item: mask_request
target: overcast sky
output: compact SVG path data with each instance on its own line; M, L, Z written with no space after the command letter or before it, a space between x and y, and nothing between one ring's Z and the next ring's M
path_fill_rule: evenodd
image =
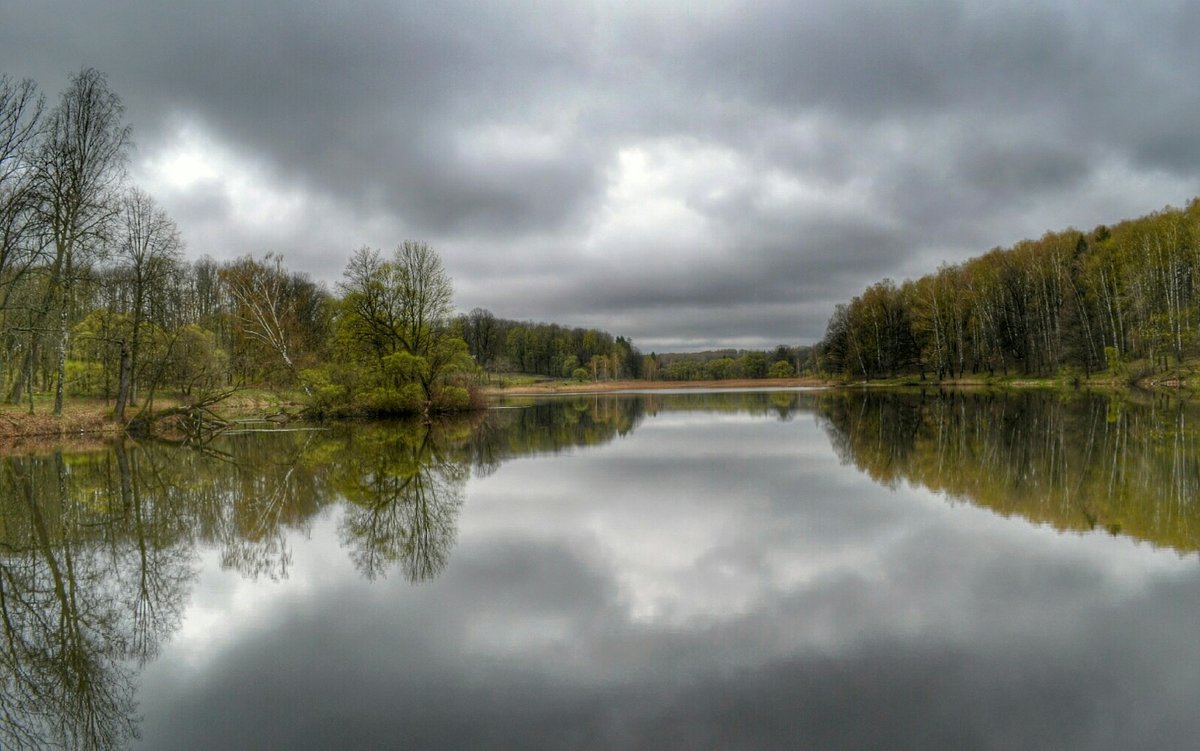
M210 0L204 3L7 1L0 10L0 73L35 79L52 100L85 65L101 69L125 103L137 143L130 173L178 220L192 258L283 252L289 266L333 285L353 249L423 239L437 248L454 279L458 308L487 307L499 316L596 326L631 337L644 351L809 342L821 337L832 307L885 275L901 280L1050 229L1086 228L1186 202L1200 192L1200 3L1172 2L782 2L366 2Z

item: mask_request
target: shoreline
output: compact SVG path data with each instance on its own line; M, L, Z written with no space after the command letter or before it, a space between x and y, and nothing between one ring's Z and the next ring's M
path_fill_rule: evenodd
M562 394L588 394L680 390L731 390L795 388L824 388L836 385L824 379L814 378L788 378L784 379L738 379L689 381L641 380L627 380L577 383L556 381L542 383L500 387L494 386L484 387L480 390L486 398L510 396L532 396Z
M1110 377L1083 378L1076 386L1051 378L988 379L969 376L961 379L931 380L921 381L913 377L862 381L805 377L778 379L740 379L681 381L659 380L624 380L601 382L548 381L505 386L482 386L479 392L487 403L508 397L523 397L663 392L801 389L886 389L906 390L916 388L979 390L1051 390L1063 392L1138 393L1165 393L1187 400L1198 398L1196 393L1171 377L1136 385L1119 383ZM101 400L68 401L62 417L54 417L47 410L29 414L23 406L9 405L0 406L0 453L108 441L127 434L125 427L113 421L111 403ZM236 419L292 413L298 404L281 395L264 396L262 391L252 396L235 398L221 411Z

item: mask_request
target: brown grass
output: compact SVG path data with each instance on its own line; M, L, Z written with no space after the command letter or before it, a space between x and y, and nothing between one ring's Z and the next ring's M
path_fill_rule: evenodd
M29 414L27 405L0 405L0 455L42 453L57 449L84 451L101 448L107 440L122 432L122 427L111 419L112 406L100 400L70 400L65 403L62 417L53 416L49 402L35 404L35 413Z
M84 433L109 432L120 430L120 426L111 419L112 408L108 404L90 402L69 402L65 404L62 416L54 416L48 408L42 406L30 415L26 406L0 406L0 436L6 437L19 436L63 436Z

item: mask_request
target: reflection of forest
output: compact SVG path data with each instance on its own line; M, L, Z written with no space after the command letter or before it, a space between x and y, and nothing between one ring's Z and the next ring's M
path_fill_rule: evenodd
M380 577L396 566L413 583L436 576L446 563L454 540L465 484L472 467L485 473L506 457L610 440L633 426L638 411L611 399L566 410L512 410L429 424L414 422L351 425L311 431L249 432L227 436L201 452L166 445L117 443L105 450L71 454L62 450L0 459L0 748L116 748L136 734L134 680L138 665L153 657L178 627L197 571L200 546L220 549L222 564L248 577L286 577L291 563L288 531L303 530L324 507L341 505L339 535L355 565L368 578Z
M116 444L105 450L74 454L63 451L0 458L0 748L117 748L136 732L134 683L139 664L154 657L178 627L199 569L199 549L217 548L223 565L252 578L285 578L291 564L290 533L302 531L327 507L338 507L338 536L359 573L370 579L398 571L413 583L433 578L449 561L469 474L487 475L508 459L603 444L634 430L648 416L675 411L755 414L785 421L800 413L816 413L841 458L886 484L908 481L993 510L1068 530L1103 528L1188 552L1200 549L1198 410L1162 398L1141 403L1085 395L1066 400L1036 393L920 395L871 391L648 394L644 396L591 395L519 402L473 417L426 424L420 422L355 424L314 431L250 432L225 436L203 452L156 444Z
M153 657L179 626L197 569L198 546L219 547L223 564L252 577L286 577L291 558L285 531L303 527L321 508L344 498L343 536L354 561L367 576L381 575L387 565L398 564L413 581L434 575L446 561L467 469L445 451L471 434L468 424L430 427L422 425L366 426L352 430L231 435L211 451L199 452L161 445L114 444L110 450L71 455L60 452L0 459L0 748L119 748L136 733L134 680L138 665Z
M842 458L886 485L907 481L1007 515L1016 515L1063 530L1103 529L1185 552L1200 551L1200 408L1161 396L1138 401L1125 398L1081 395L1065 399L1037 392L997 393L901 394L869 391L865 392L829 392L818 399L818 408L835 449Z

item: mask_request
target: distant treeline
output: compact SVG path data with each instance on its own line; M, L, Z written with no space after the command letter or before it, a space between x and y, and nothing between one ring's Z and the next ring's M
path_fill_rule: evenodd
M1004 373L1052 375L1068 369L1085 375L1107 369L1116 372L1137 364L1131 377L1170 367L1200 353L1200 199L1182 209L1170 208L1111 227L1099 226L1088 233L1070 229L1001 249L898 285L888 278L871 286L848 303L837 306L818 349L818 361L823 371L867 378L919 373L944 377Z
M497 318L488 309L477 308L455 320L455 324L460 330L471 355L480 366L492 372L537 374L557 378L575 378L581 380L607 380L643 377L643 357L628 338L592 328L568 328L557 324L525 322Z
M811 347L788 347L780 344L773 350L767 351L726 349L692 353L666 353L652 355L653 365L646 370L652 370L657 378L665 380L711 380L734 379L789 378L811 369Z
M522 322L497 318L487 309L477 308L455 320L454 325L462 334L471 355L482 368L495 373L520 373L589 381L628 379L664 380L699 380L788 378L812 367L812 348L779 346L772 351L754 351L727 349L693 353L652 353L645 356L628 338L592 328L568 328L557 324Z

